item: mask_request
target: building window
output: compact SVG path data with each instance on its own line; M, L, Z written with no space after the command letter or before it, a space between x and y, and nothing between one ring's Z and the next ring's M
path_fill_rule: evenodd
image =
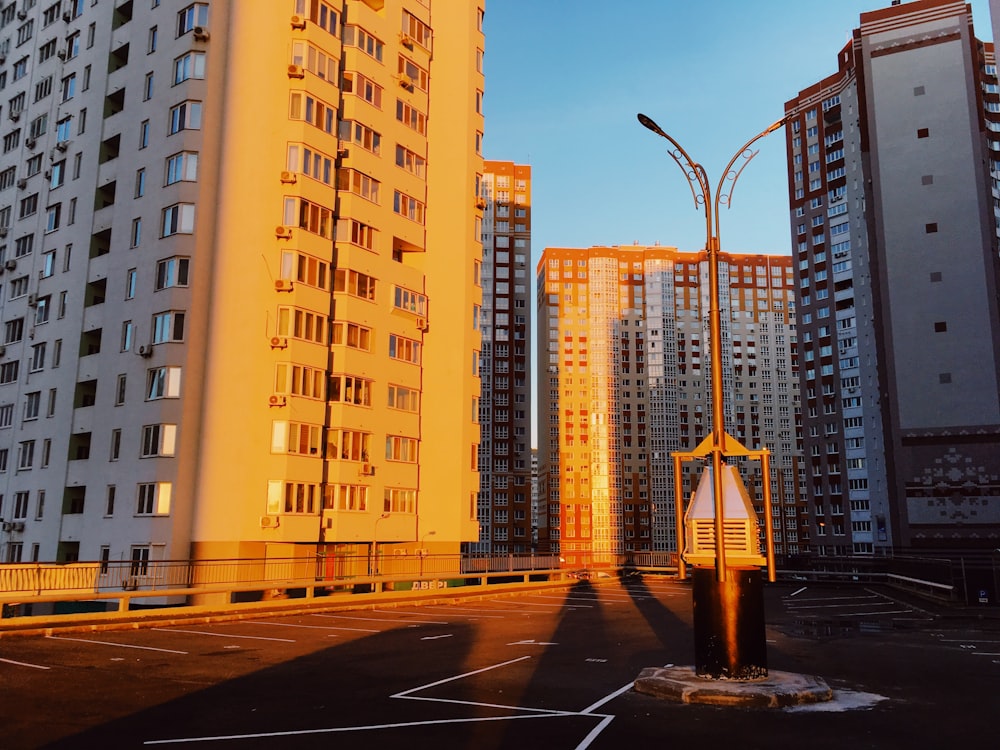
M208 19L208 9L209 7L207 3L194 3L177 12L177 38L190 32L197 26L203 27L207 25Z
M267 513L271 515L276 515L281 513L314 515L317 511L320 497L320 486L316 484L299 482L284 482L280 480L268 480Z
M329 457L343 460L368 462L369 458L369 445L371 434L354 430L331 429L328 434Z
M184 338L184 331L185 313L177 311L168 311L153 315L153 327L152 344L171 342L181 342Z
M385 456L386 460L391 461L414 463L417 461L417 455L418 441L414 438L391 435L386 435Z
M945 332L947 331L947 323L943 321L939 321L934 323L934 330L936 333Z
M343 75L342 92L354 94L367 102L376 108L381 109L383 88L358 72L349 71L345 71Z
M176 85L190 79L204 79L205 75L205 54L201 52L190 52L174 60L174 76L173 83Z
M393 208L394 212L402 216L420 224L424 224L425 212L425 207L423 202L397 190L394 193L394 199Z
M332 134L336 133L337 108L311 96L298 92L291 92L289 118L296 120L303 120L327 133Z
M337 173L337 187L341 190L351 192L373 202L378 203L380 182L371 177L354 169L340 169Z
M322 428L318 425L293 422L275 421L272 426L271 452L280 454L287 453L311 456L318 456L321 449L321 440Z
M182 203L165 208L162 215L162 226L161 237L167 237L176 234L188 234L193 233L195 209L194 205Z
M157 483L142 483L138 485L136 515L168 515L170 511L170 503L172 491L172 484L168 482L161 482Z
M284 202L285 207L284 214L284 225L298 227L306 231L323 237L327 239L333 239L332 211L328 208L301 198L287 197Z
M918 139L929 138L929 128L919 128L917 131L917 135Z
M178 398L180 389L182 371L180 367L165 366L151 369L147 372L146 400L154 400L164 398Z
M198 159L198 152L180 152L167 158L166 163L166 177L165 184L168 185L183 181L197 181Z
M156 291L176 286L185 288L188 284L188 277L190 258L174 256L157 262L155 287Z
M938 224L935 222L925 224L925 233L938 233Z
M126 293L125 300L134 299L136 293L137 277L137 269L128 269L126 275Z
M344 345L364 351L371 351L372 332L370 328L352 323L334 322L332 328L332 343L336 345Z
M18 457L18 470L30 470L33 465L35 444L34 440L19 442Z
M383 43L378 39L365 30L360 27L352 25L345 25L343 32L343 41L345 45L355 46L367 55L380 62L383 60Z
M141 457L170 456L175 455L176 425L170 424L143 425L142 432Z
M371 406L371 393L373 386L373 381L355 376L334 374L330 379L330 390L327 400L363 406Z
M397 409L414 413L419 411L419 391L415 389L399 385L394 385L390 384L388 387L388 404L389 408Z
M61 82L61 101L66 102L74 97L76 88L76 75L75 73L63 78Z
M201 128L202 106L201 102L195 101L185 101L171 108L170 113L168 135L175 134L183 130L197 130Z
M396 119L418 133L426 135L426 115L402 100L397 99L396 114Z
M389 356L392 358L418 365L421 363L421 343L395 334L390 334L389 339Z

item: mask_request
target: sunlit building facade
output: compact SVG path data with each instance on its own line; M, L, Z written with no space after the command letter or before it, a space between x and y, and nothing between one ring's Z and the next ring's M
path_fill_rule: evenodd
M479 541L465 548L477 553L528 553L532 551L531 462L530 450L531 414L531 305L530 282L531 234L531 167L510 162L486 160L479 191L483 214L482 235L482 309L479 317L482 337L479 410L481 429L479 452L480 489L478 497Z
M799 93L785 105L792 235L796 255L804 434L812 527L811 553L827 557L883 555L894 549L995 548L1000 537L1000 339L995 187L1000 139L1000 96L992 47L975 38L970 5L946 0L921 0L863 14L850 42L839 52L837 72Z
M547 248L537 268L539 390L538 394L540 545L562 556L570 567L593 556L676 551L672 452L693 450L711 431L712 413L708 318L708 255L663 247L625 247ZM727 431L748 447L772 450L772 495L778 556L798 555L804 542L802 490L793 276L789 256L722 254L720 268L723 322L723 373ZM764 515L760 466L743 466L748 488L760 516ZM683 483L685 493L690 494L701 467L687 464Z
M0 357L0 511L4 521L0 552L8 561L218 558L362 553L458 543L477 539L479 348L480 209L477 205L484 79L481 3L452 4L432 18L431 0L271 0L267 2L97 1L0 3L0 55L15 67L0 74L5 85L0 132L0 246L4 339Z

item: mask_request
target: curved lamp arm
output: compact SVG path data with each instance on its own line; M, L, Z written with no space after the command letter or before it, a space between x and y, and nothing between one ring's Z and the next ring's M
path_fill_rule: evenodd
M694 200L696 209L703 206L708 210L711 193L706 171L702 165L694 161L677 141L663 130L649 117L639 112L637 119L643 126L670 142L674 149L667 153L678 165L688 181Z

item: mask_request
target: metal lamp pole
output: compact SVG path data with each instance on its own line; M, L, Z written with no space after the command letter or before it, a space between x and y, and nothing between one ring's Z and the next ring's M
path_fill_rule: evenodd
M711 441L705 440L706 447L689 454L674 454L679 574L685 578L683 516L680 473L682 458L710 455L712 468L715 550L715 586L703 575L708 569L696 570L694 590L696 656L698 673L739 678L767 674L762 595L758 606L747 593L760 589L760 572L731 571L727 568L724 518L723 457L727 455L755 456L763 460L768 577L773 581L773 552L768 451L749 451L726 434L722 361L721 303L719 271L719 210L721 205L730 206L736 182L747 165L758 152L750 149L753 144L781 127L785 120L779 120L746 142L729 160L713 193L706 170L691 158L681 145L646 115L638 113L637 118L642 125L670 143L673 148L667 152L685 174L697 209L704 211L706 237L705 244L709 266L709 319L711 383L713 411ZM731 572L735 580L726 583Z

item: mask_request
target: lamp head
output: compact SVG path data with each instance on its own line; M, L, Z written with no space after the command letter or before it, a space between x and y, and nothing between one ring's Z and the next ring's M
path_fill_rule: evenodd
M650 117L638 112L637 117L638 120L643 126L662 137L666 137L665 133Z

